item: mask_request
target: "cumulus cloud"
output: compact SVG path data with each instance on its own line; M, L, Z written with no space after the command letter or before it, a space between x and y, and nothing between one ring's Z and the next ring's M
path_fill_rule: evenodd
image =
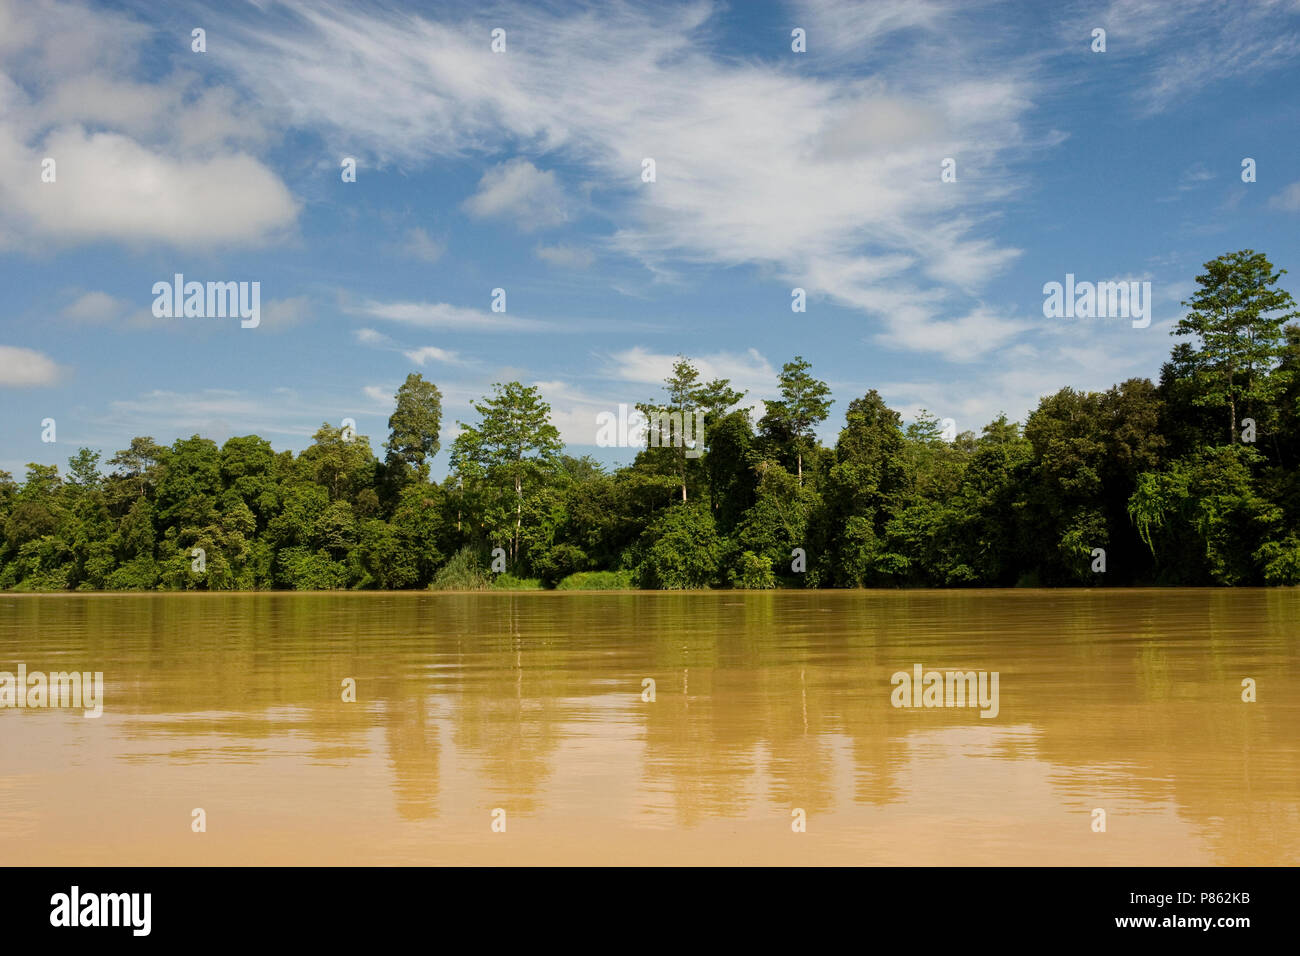
M50 385L58 381L64 370L50 358L41 352L26 348L0 345L0 387L15 388L26 388Z
M521 231L528 232L561 224L568 218L565 199L554 172L540 170L526 159L516 158L488 170L481 178L476 193L464 202L464 207L471 215L482 218L510 218Z
M10 190L4 186L9 209L23 219L26 226L44 236L73 242L99 239L160 240L183 246L265 241L295 218L297 205L282 182L259 161L245 154L229 154L201 160L179 160L157 153L118 133L89 133L77 126L58 130L48 136L39 152L56 160L56 182ZM25 160L0 146L0 165L8 169L0 181L32 181L40 164L34 151L25 159L29 172L20 179L18 167Z
M61 310L60 316L76 323L95 324L104 324L120 318L128 312L130 307L125 301L100 291L93 291L82 294Z
M0 233L12 247L34 239L66 243L106 240L165 243L187 247L266 243L284 233L296 220L298 205L280 178L250 151L270 138L260 113L228 87L204 86L196 75L169 74L149 83L133 80L120 74L145 58L146 31L126 15L53 0L19 4L0 0L0 199ZM46 158L54 161L54 181L41 181Z

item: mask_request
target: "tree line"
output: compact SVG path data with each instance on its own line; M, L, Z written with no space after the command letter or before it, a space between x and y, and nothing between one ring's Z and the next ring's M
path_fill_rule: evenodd
M906 425L873 389L849 402L834 446L820 444L816 432L831 412L831 391L800 356L786 363L760 419L725 378L704 382L692 361L679 356L659 397L639 405L643 412L704 412L703 448L648 443L631 464L608 472L592 458L567 455L539 389L514 382L495 385L451 444L449 477L431 481L430 462L441 446L442 404L438 387L413 372L398 389L381 459L367 437L324 423L303 452L278 451L257 435L230 438L221 446L197 435L166 446L141 436L107 460L83 447L66 469L30 463L23 483L0 471L0 589L27 591L181 589L380 589L514 587L698 588L1127 585L1292 585L1300 583L1300 376L1300 313L1265 255L1244 249L1208 262L1173 334L1179 338L1156 383L1136 377L1098 393L1065 388L1042 399L1022 426L1001 415L976 433L945 436L928 412Z

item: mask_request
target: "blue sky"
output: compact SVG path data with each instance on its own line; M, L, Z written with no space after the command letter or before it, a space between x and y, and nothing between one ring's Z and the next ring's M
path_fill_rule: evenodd
M595 448L596 414L651 399L677 352L749 392L747 404L773 396L779 366L801 353L837 397L822 436L832 442L848 402L874 386L909 419L922 407L975 431L1002 410L1018 420L1059 386L1098 390L1133 376L1155 377L1174 340L1168 335L1204 261L1242 247L1266 252L1300 294L1300 81L1300 2L1124 1L1080 4L810 0L785 3L249 4L173 5L0 0L0 467L21 477L29 460L62 465L83 444L110 455L141 433L167 444L179 437L263 434L278 448L302 449L320 423L352 418L380 454L394 390L411 370L437 383L445 396L441 477L456 424L495 380L538 384L572 453L628 462L630 450ZM1070 273L1082 281L1149 280L1155 305L1148 329L1121 319L1045 319L1043 286ZM230 318L154 318L152 286L178 273L193 281L259 281L263 321L253 330ZM806 289L807 313L790 311L792 288ZM357 159L357 182L342 182L342 158ZM56 419L57 443L41 442L44 418ZM492 289L506 289L506 312L491 312ZM792 29L806 30L806 53L792 52ZM206 30L206 53L191 50L193 28ZM956 160L956 182L941 182L943 159ZM40 181L44 158L56 160L55 182ZM1256 160L1256 182L1241 181L1245 157ZM1106 52L1092 52L1094 28L1106 30ZM656 182L641 181L644 158L655 159ZM505 52L490 49L495 28L506 30Z

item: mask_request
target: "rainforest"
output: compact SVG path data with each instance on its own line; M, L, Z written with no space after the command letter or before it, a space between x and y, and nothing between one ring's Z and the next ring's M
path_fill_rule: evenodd
M679 357L660 394L637 406L652 422L703 414L703 448L649 438L630 465L609 470L593 459L566 454L540 389L518 382L500 383L475 406L479 420L459 424L446 477L434 481L429 464L442 445L441 392L416 372L399 389L380 449L350 427L322 424L308 447L295 454L252 434L217 443L197 435L162 444L141 435L113 454L82 447L61 468L32 462L21 481L0 470L0 589L19 591L165 590L854 588L1169 585L1294 585L1300 582L1300 376L1300 326L1283 275L1263 254L1247 249L1211 260L1171 332L1176 342L1156 381L1135 377L1099 392L1065 387L1043 398L1022 424L1004 416L949 440L927 412L906 423L874 389L849 398L833 444L818 439L833 403L829 388L798 355L784 365L770 400L751 399L724 379L704 381L688 357Z

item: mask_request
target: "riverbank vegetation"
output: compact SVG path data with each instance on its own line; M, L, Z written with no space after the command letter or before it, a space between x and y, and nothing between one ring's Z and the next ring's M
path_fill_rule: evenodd
M366 436L324 424L301 454L277 450L255 434L217 444L198 435L164 446L142 436L108 459L82 448L66 469L31 463L22 483L0 471L0 590L274 589L705 588L1081 585L1292 585L1300 583L1300 326L1277 269L1262 255L1246 249L1207 263L1158 381L1134 378L1097 393L1064 388L1043 398L1022 426L1001 416L976 432L944 435L939 421L925 412L906 425L874 389L849 400L836 442L824 447L815 432L830 414L831 392L800 356L786 363L760 418L726 379L703 383L689 359L680 358L665 384L666 399L646 401L645 411L704 412L700 446L646 447L628 467L608 472L590 458L566 455L538 388L506 382L474 406L479 421L463 424L451 448L451 474L441 482L430 480L429 463L440 447L441 395L435 385L412 373L399 390L380 458Z

